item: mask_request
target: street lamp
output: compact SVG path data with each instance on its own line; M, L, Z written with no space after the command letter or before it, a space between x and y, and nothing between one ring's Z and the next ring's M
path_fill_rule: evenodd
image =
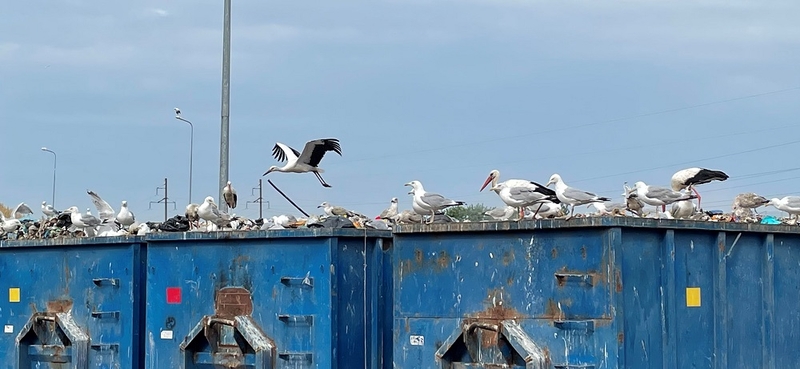
M51 150L46 147L42 147L41 150L47 152L52 153L54 156L53 178L52 193L52 200L51 204L55 209L55 204L56 182L56 178L57 160L57 156L55 152Z
M175 119L188 123L190 127L190 151L189 180L189 203L192 203L191 199L192 193L192 184L193 152L193 124L188 120L181 117L180 109L175 108L175 112L176 114Z

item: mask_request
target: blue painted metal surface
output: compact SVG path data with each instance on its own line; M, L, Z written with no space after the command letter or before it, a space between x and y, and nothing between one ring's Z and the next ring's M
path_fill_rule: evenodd
M780 368L797 366L797 336L800 331L800 232L797 227L607 217L527 222L475 223L423 226L402 226L395 232L391 267L394 279L393 368L597 368Z
M147 277L146 368L210 368L214 367L269 368L382 368L384 352L381 325L388 311L380 297L389 290L383 288L384 246L390 246L391 232L359 229L299 229L262 232L234 232L155 234L148 236Z
M143 351L139 335L143 321L143 282L144 241L140 236L88 239L67 239L36 241L5 241L0 244L0 324L4 327L0 339L0 368L140 368Z

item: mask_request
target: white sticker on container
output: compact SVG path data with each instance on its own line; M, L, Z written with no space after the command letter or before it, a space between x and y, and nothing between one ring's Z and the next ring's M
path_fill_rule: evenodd
M9 334L14 332L14 328L13 325L5 325L4 328L4 333Z
M163 340L169 340L173 339L173 331L171 330L165 330L160 332L160 338Z
M424 344L424 336L418 335L411 335L410 338L410 344L413 346L423 346Z

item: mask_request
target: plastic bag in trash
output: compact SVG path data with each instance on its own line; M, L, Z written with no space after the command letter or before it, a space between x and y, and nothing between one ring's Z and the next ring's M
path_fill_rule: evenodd
M181 215L177 215L158 225L159 230L167 232L184 232L189 231L189 221L187 217Z
M762 219L761 224L781 224L781 221L772 216L766 216Z
M327 218L320 222L307 225L307 227L314 228L355 228L355 225L351 221L346 218L339 216L332 216Z

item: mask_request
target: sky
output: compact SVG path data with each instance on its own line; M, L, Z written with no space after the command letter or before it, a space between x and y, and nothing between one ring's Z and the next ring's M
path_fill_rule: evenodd
M726 171L730 180L699 186L703 208L728 210L735 194L752 191L765 196L800 195L799 128L800 1L589 1L475 0L268 1L236 0L232 9L230 128L230 178L239 195L238 215L258 217L251 189L264 179L265 216L299 213L265 182L270 179L308 213L321 214L316 206L325 201L375 216L396 196L402 209L410 209L409 181L418 180L430 191L472 204L504 206L495 193L478 191L490 171L498 168L501 180L517 178L546 183L552 173L559 173L568 185L620 200L624 181L666 186L674 171L695 166ZM192 203L218 194L223 1L192 0L117 2L54 0L47 2L6 2L0 23L0 139L5 153L0 176L0 202L13 206L24 201L38 211L41 201L52 201L53 156L40 150L44 145L57 153L56 208L94 208L85 191L94 190L117 210L124 199L140 221L163 219L160 186L169 179L170 216L182 213L188 203L190 126L174 118L174 106L194 125ZM323 188L312 174L275 173L261 176L272 165L282 165L270 155L276 141L301 149L307 140L330 137L339 138L344 155L327 154L320 165L331 188Z

